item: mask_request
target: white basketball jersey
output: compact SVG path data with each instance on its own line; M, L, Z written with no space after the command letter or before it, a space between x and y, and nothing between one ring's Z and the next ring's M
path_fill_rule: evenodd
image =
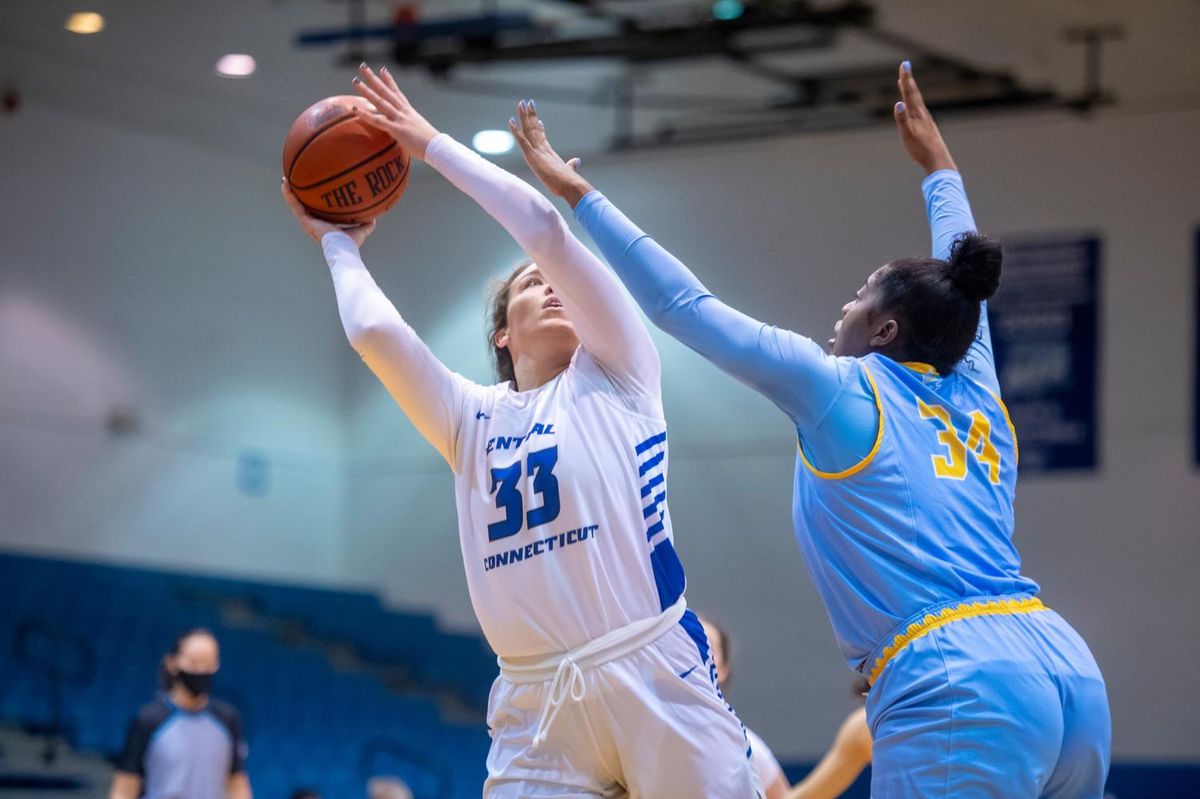
M487 640L498 655L507 658L550 654L575 648L614 629L657 615L675 603L684 590L684 573L674 550L666 502L667 440L660 399L631 403L588 354L579 348L567 369L550 382L531 391L515 392L508 383L487 387L474 385L466 392L456 444L456 491L461 546L472 604ZM650 404L657 413L649 417L631 408Z

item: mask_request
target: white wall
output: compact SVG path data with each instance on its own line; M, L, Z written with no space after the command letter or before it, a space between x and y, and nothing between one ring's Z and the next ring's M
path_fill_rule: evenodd
M452 626L474 629L459 557L450 474L344 343L320 253L295 228L276 195L276 164L244 160L179 140L111 127L32 106L0 121L4 181L0 209L0 547L263 577L379 587L392 601L434 609ZM945 125L984 229L1001 235L1064 230L1097 232L1104 238L1101 372L1102 468L1094 474L1023 482L1016 533L1030 574L1090 642L1110 682L1118 758L1200 758L1199 606L1198 481L1190 463L1190 383L1193 367L1192 236L1200 215L1200 112L1084 120L1055 116ZM841 304L873 266L927 248L916 168L906 162L888 129L586 160L586 173L728 301L773 322L825 338ZM742 714L785 757L815 756L849 707L847 673L790 534L793 434L780 412L673 342L659 337L672 442L671 506L692 603L725 621L739 645L734 701ZM425 170L365 249L378 281L441 357L472 379L487 379L482 320L483 282L518 260L517 247L466 199ZM242 496L234 483L236 454L247 448L267 452L274 468L266 497ZM103 431L103 416L114 404L136 407L144 423L139 434L115 438Z
M1045 116L945 126L983 229L998 235L1097 231L1102 237L1101 468L1094 474L1024 481L1019 489L1017 536L1029 574L1042 583L1045 597L1083 632L1104 669L1112 697L1118 758L1200 758L1200 682L1193 665L1200 656L1199 590L1191 576L1200 565L1198 481L1190 460L1192 236L1200 215L1200 113L1090 119ZM586 174L636 220L679 255L723 298L763 318L825 339L842 303L878 263L928 249L917 169L905 159L889 128L868 132L586 160ZM671 507L692 603L726 622L738 644L733 700L745 719L786 757L811 757L822 751L850 703L849 674L838 660L827 621L792 540L790 515L794 435L777 409L661 334L666 408L672 435ZM474 628L454 538L453 494L449 472L360 366L350 422L350 478L346 573L380 584L394 601L436 606L451 623ZM488 379L482 339L482 283L520 257L501 230L449 186L429 179L416 183L365 251L382 286L450 367L476 379Z
M276 165L245 162L177 140L114 128L33 106L0 119L5 184L0 200L0 545L30 550L277 578L335 580L341 577L339 536L342 492L342 387L337 377L342 347L321 327L336 323L336 314L317 287L327 280L278 200ZM264 452L270 460L269 491L262 497L241 494L236 485L236 458L247 449ZM104 417L116 406L133 407L141 420L141 432L117 438L104 432Z

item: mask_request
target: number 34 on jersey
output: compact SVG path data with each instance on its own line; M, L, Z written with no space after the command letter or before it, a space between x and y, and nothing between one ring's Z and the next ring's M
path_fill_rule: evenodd
M950 413L945 407L936 404L930 405L918 398L917 403L920 418L930 421L937 429L937 440L944 451L931 455L931 461L936 476L941 479L964 480L968 471L968 457L975 457L991 483L997 485L1001 483L1001 453L991 441L992 427L988 418L978 409L968 413L971 421L964 440L953 424Z

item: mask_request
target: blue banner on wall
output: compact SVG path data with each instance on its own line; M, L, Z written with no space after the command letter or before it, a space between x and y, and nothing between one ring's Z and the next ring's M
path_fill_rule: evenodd
M1019 439L1021 473L1095 469L1097 462L1098 443L1097 416L1099 317L1098 311L1100 241L1096 238L1062 237L1005 243L1002 286L988 306L1000 384Z

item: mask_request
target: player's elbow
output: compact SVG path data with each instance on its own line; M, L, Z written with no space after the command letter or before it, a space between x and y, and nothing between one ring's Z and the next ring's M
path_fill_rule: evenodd
M348 320L344 325L345 334L352 348L361 356L366 357L370 354L379 350L390 334L390 325L383 320L377 319Z
M681 297L661 294L651 298L649 302L643 302L639 303L647 317L653 324L666 332L672 332L671 328L677 325L681 317L686 311L686 301Z
M699 317L699 306L704 297L698 297L688 293L680 295L660 297L645 306L646 315L654 325L675 338L685 337Z
M672 305L664 301L658 301L642 307L649 321L655 326L667 332L671 332L670 329L672 318Z
M531 198L524 228L523 245L528 254L539 263L551 260L555 252L561 251L565 238L569 233L562 217L546 198L538 194L536 198Z

